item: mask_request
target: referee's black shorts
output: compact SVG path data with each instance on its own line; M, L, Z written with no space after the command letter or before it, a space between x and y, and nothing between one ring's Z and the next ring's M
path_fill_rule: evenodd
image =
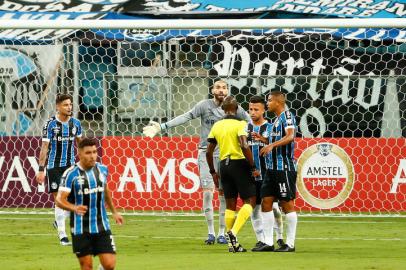
M220 163L220 176L223 187L224 195L226 199L233 198L237 198L239 194L241 199L245 200L256 195L256 189L255 184L251 175L251 172L249 164L245 159L240 159L236 160L229 160L228 166L226 160L222 160Z

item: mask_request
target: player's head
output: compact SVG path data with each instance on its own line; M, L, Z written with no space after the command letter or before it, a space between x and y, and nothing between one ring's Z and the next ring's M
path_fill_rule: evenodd
M238 108L238 104L236 98L232 96L227 96L224 100L222 104L222 108L226 114L236 114Z
M257 121L259 121L264 118L264 114L266 110L266 103L264 98L260 96L252 96L249 101L249 113L252 120L256 122Z
M94 167L98 156L97 147L98 141L94 138L84 138L79 142L78 147L78 154L81 166L85 169L88 169Z
M268 111L273 112L279 111L283 111L285 107L285 95L282 91L276 90L278 91L272 91L268 96L267 103Z
M220 103L224 101L225 98L228 94L228 87L227 83L223 80L219 80L215 82L212 89L212 93L214 97L214 99L220 102Z
M56 98L56 109L59 114L63 116L70 116L72 115L73 103L73 97L67 94L58 94Z

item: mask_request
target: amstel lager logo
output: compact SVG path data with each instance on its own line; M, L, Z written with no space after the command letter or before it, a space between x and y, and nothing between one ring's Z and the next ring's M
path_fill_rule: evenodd
M298 170L297 187L300 194L307 203L314 207L322 209L328 209L336 207L342 204L347 199L351 192L354 184L354 173L352 161L344 150L338 146L330 143L320 143L311 146L304 151L299 158L298 163Z

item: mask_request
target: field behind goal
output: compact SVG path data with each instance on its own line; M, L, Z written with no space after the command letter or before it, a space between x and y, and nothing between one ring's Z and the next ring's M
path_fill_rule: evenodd
M212 246L204 245L206 230L203 216L125 216L125 226L112 225L117 247L117 269L193 269L197 270L218 269L292 269L361 270L374 269L395 270L404 269L406 258L404 252L406 248L406 219L401 217L384 218L380 217L317 217L299 216L296 247L296 254L268 253L229 253L226 246L217 244ZM48 269L57 270L78 269L77 261L70 247L60 247L56 234L52 227L53 217L46 215L0 215L0 240L2 244L0 250L1 268L11 270L31 270ZM250 249L255 243L251 222L247 222L239 237L240 243Z

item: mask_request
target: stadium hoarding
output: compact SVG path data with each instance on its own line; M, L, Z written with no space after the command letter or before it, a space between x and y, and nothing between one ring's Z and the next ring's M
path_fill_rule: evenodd
M287 105L296 116L303 137L377 137L406 136L406 126L403 121L406 113L404 88L406 84L404 79L406 63L404 53L381 53L376 50L365 49L361 41L349 46L343 46L331 40L329 34L309 34L303 35L282 33L266 39L257 39L252 36L245 39L228 39L222 36L213 44L211 57L212 67L209 74L215 77L222 77L228 82L232 94L241 97L240 93L247 95L266 95L271 91L280 87L287 95ZM248 109L248 100L244 97L238 100L244 108ZM385 115L393 115L391 124L386 123ZM388 100L393 97L394 102L389 105Z
M135 210L157 211L170 211L197 210L201 209L201 195L199 191L199 180L196 156L198 139L189 137L166 137L153 139L138 137L104 137L102 141L103 153L102 162L108 166L110 177L109 187L112 191L113 199L118 207Z
M305 169L299 173L298 185L303 182L307 195L298 187L298 197L295 202L298 211L308 211L320 213L386 213L395 214L406 211L406 138L380 138L316 138L310 139L296 138L296 157ZM158 137L153 139L140 137L102 137L100 151L101 161L109 167L109 186L112 191L114 201L119 208L136 211L200 211L202 200L198 174L197 157L198 138L184 137ZM9 137L3 136L0 142L0 208L47 208L53 205L52 199L43 185L38 185L35 180L35 174L38 169L38 158L40 147L40 137ZM317 157L318 151L327 157L328 149L340 159L323 161L321 156ZM317 201L309 200L308 194L312 195ZM353 169L353 176L348 174Z
M139 1L130 1L124 5L124 9L128 12L150 14L156 15L157 14L180 14L184 13L205 14L211 14L215 13L226 14L229 12L244 14L249 13L255 13L271 11L291 12L298 14L311 14L329 16L364 18L368 17L375 18L391 18L402 17L405 12L405 5L403 1L394 0L390 1L376 0L367 1L349 0L344 1L324 0L260 0L253 1L237 0L184 0L180 1L170 0L143 0Z
M188 211L201 209L201 193L199 189L198 171L196 158L198 138L165 137L152 139L139 137L105 137L102 141L104 153L102 162L108 165L111 179L109 186L113 192L113 197L118 206L129 210ZM305 184L309 193L318 198L320 204L313 204L299 192L296 202L299 211L322 211L348 213L355 212L375 212L396 213L406 211L406 166L406 162L401 161L406 158L406 139L378 138L371 138L301 139L297 138L296 159L313 146L319 144L329 144L341 149L339 154L348 165L347 174L352 168L351 188L347 188L350 177L337 175L342 172L340 168L330 169L332 176L319 170L322 175L315 176L311 179L307 179ZM340 194L344 188L347 192L333 204L329 202Z
M26 137L2 136L0 142L0 208L45 208L52 207L53 203L50 196L46 190L45 185L38 185L35 179L35 175L39 168L38 161L41 139L40 137Z

